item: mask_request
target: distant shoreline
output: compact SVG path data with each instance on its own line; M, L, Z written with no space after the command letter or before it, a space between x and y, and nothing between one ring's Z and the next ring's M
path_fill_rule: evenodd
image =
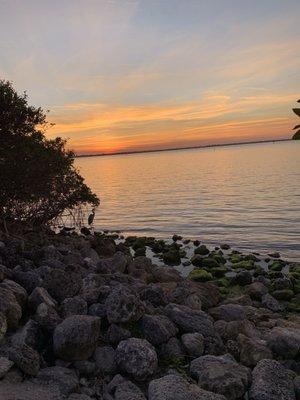
M182 147L163 149L143 150L109 153L86 154L78 155L75 156L76 158L87 157L113 156L120 155L141 154L144 153L148 153L165 152L182 150L199 149L203 148L222 147L241 145L257 144L262 143L269 143L280 142L291 141L292 139L288 138L286 139L282 139L264 140L260 141L240 142L217 144L204 145L194 146Z

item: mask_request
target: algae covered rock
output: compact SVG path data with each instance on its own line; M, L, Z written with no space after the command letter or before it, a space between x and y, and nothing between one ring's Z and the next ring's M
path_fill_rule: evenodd
M203 282L213 280L213 275L209 272L203 269L196 268L190 272L188 277L193 280Z

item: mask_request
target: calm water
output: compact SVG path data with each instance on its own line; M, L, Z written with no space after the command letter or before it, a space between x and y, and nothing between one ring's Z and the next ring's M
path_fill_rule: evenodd
M189 238L196 238L210 244L228 243L237 249L265 252L277 250L286 258L300 260L300 142L282 142L284 143L259 144L143 154L82 158L77 159L76 163L89 185L101 198L101 206L95 218L95 227L99 229L121 230L128 234L148 235L168 239L174 232Z

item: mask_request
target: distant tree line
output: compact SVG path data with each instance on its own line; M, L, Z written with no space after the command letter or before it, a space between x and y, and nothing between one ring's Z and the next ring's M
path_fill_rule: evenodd
M24 226L41 227L49 224L65 210L87 205L94 207L99 204L99 199L86 184L74 166L74 153L66 148L66 141L61 138L47 139L44 134L49 125L46 119L46 113L40 108L28 105L27 93L18 94L9 81L0 80L0 230L7 230L15 226Z

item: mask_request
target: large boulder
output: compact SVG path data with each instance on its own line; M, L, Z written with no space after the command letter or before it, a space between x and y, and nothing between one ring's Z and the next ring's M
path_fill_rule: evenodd
M2 313L6 318L7 325L8 329L16 329L20 320L22 316L22 309L15 296L12 291L6 288L0 287L0 313Z
M135 338L130 338L120 342L116 350L116 360L121 370L127 373L137 380L145 380L155 372L157 368L158 362L157 356L156 352L154 348L147 340Z
M181 336L181 341L189 356L194 357L199 357L203 355L204 351L204 340L203 336L199 333L195 332L196 333L187 333Z
M55 308L57 306L57 302L52 298L45 288L41 287L36 287L32 292L29 297L28 300L29 307L34 311L36 310L38 306L42 303L44 303L51 307Z
M44 340L43 334L38 323L36 321L29 319L24 326L23 326L12 336L11 340L14 347L18 347L21 346L26 345L36 350L40 350L43 344Z
M248 368L237 363L231 355L218 356L206 355L193 360L190 365L190 372L192 377L197 380L199 386L206 390L212 391L212 392L224 395L229 400L233 400L241 398L246 392L251 381L251 373Z
M181 305L170 303L165 308L165 312L168 317L185 333L191 333L196 332L201 333L204 337L212 335L215 333L212 319L209 315L202 311L198 310L194 310L188 307Z
M100 260L97 265L97 272L104 274L123 273L125 272L127 266L129 261L128 256L127 256L123 253L119 251L118 251L110 258Z
M77 295L80 290L82 285L82 281L81 276L77 272L60 270L58 269L54 269L49 272L43 281L43 285L54 299L60 302L69 297L73 297Z
M294 375L291 371L284 368L278 361L266 359L260 361L254 369L252 375L252 384L249 393L249 400L296 400L293 381Z
M227 400L223 395L219 395L202 389L196 385L192 384L185 380L182 376L176 374L170 374L158 379L152 380L149 385L148 390L148 399L151 400Z
M278 301L271 295L268 292L267 294L263 295L261 300L263 307L264 307L274 312L278 312L282 311L282 307Z
M0 284L0 286L9 290L13 293L17 301L21 307L24 307L26 304L28 296L26 291L22 286L12 280L6 279Z
M300 329L295 329L284 327L274 327L267 336L267 341L268 345L274 353L281 357L285 359L292 359L297 357L300 353Z
M167 317L163 315L149 315L145 314L141 320L141 324L142 330L147 340L154 345L158 345L162 343L166 342L172 337L176 335L178 331L178 329L171 320Z
M56 356L65 360L69 361L84 360L89 358L95 350L100 331L100 318L83 315L75 315L67 318L60 324L55 329L53 337L53 342L54 352Z
M254 300L258 300L260 301L265 294L268 293L268 289L263 283L256 281L246 287L246 293Z
M228 322L231 321L243 320L246 319L246 315L244 309L244 307L238 304L224 304L209 310L209 314L216 320L223 320Z
M55 309L45 303L41 303L37 308L36 313L34 317L35 321L40 325L40 327L49 332L52 333L58 324L60 324L61 320L61 319Z
M86 315L88 310L87 306L87 302L84 299L79 296L76 296L72 298L66 298L61 304L60 309L60 313L63 319L73 315Z
M215 328L222 338L222 339L226 341L229 340L236 340L236 339L240 333L248 337L257 337L258 333L253 323L246 319L240 321L238 321L240 320L227 322L226 321L220 320L215 323Z
M265 341L257 339L248 338L247 336L240 334L238 337L238 342L240 350L240 362L245 365L249 367L254 367L260 360L265 359L272 359L273 357L272 352L267 346Z
M132 322L136 321L140 319L144 312L144 305L136 294L128 288L124 286L119 286L114 289L111 292L108 296L105 302L105 306L106 310L107 318L110 323L119 323Z

